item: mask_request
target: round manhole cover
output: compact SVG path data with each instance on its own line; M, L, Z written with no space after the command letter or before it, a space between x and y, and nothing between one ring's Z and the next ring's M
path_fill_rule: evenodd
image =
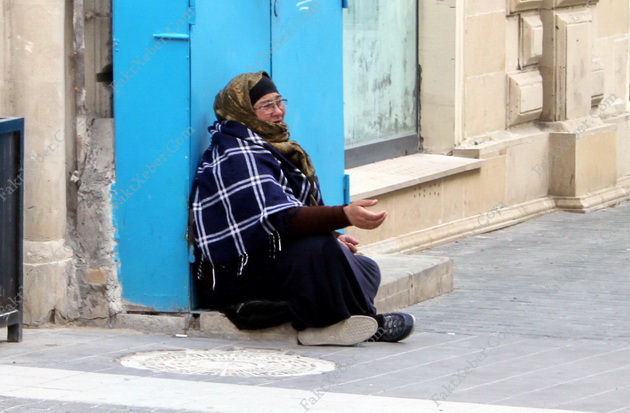
M329 361L289 354L281 351L245 349L236 349L234 350L173 350L142 352L124 356L119 359L120 363L127 367L163 372L181 374L250 377L271 377L294 376L316 374L334 370L335 364Z

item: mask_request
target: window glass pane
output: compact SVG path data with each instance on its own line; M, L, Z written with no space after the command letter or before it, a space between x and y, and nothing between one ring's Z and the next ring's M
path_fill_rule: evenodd
M346 149L408 136L417 136L417 23L416 0L350 0L348 9L344 9L344 95L345 137Z

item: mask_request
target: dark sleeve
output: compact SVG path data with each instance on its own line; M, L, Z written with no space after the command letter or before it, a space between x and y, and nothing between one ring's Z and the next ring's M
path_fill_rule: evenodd
M293 237L303 235L332 233L334 231L351 225L343 209L343 206L307 206L309 207L294 208L281 212L281 217L279 217L282 222L280 229L281 234L286 237Z

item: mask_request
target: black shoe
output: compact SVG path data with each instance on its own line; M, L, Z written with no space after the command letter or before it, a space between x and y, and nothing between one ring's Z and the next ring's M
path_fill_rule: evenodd
M253 330L269 328L283 324L291 321L291 317L287 303L281 301L277 302L266 300L252 300L219 309L238 329L245 330Z
M401 341L410 336L414 329L415 319L413 315L405 313L395 312L375 316L379 322L379 327L376 333L367 341L396 342ZM382 323L378 320L382 318Z

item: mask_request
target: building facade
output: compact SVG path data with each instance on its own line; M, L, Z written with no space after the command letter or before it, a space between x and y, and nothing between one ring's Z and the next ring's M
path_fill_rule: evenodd
M312 154L330 204L374 196L391 215L382 227L374 231L348 230L361 238L364 253L412 252L463 236L509 225L559 209L583 213L619 202L630 195L628 0L375 0L249 1L211 2L203 0L151 1L83 0L3 0L0 21L4 36L0 46L0 115L26 118L25 188L25 318L29 324L74 322L107 325L115 315L126 312L187 312L196 309L188 268L187 197L196 162L208 139L205 129L212 120L211 103L215 93L233 76L243 71L268 70L288 99L292 133Z

